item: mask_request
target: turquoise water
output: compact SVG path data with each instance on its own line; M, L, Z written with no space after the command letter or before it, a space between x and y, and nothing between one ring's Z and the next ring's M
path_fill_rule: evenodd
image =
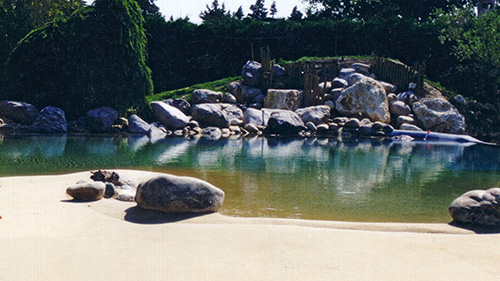
M226 199L220 212L227 215L361 221L413 222L450 222L447 207L458 196L471 189L486 189L500 185L500 147L473 145L469 146L449 143L399 142L371 140L303 139L238 138L217 140L170 138L151 143L148 138L125 138L36 136L30 137L0 137L0 176L11 176L45 174L59 174L88 170L122 168L165 172L178 175L193 176L207 181L226 191Z

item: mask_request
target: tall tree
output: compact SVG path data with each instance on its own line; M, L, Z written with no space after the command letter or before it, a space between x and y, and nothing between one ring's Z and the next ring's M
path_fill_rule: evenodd
M206 10L200 13L199 17L203 20L204 23L218 23L222 22L229 17L230 17L230 12L226 11L224 3L221 5L219 5L218 0L214 0L211 5L212 6L206 5Z
M268 14L267 10L264 6L265 2L265 0L256 0L255 4L254 4L250 6L250 10L252 11L248 16L253 19L260 20L264 20L267 18L267 14Z
M244 16L244 14L242 6L240 6L237 11L233 14L233 17L239 20L242 20Z
M278 11L276 5L276 1L273 1L273 2L270 8L270 14L273 19L274 19L274 18Z
M292 10L292 11L288 19L294 21L301 21L303 17L303 13L300 11L299 11L297 6L295 6Z

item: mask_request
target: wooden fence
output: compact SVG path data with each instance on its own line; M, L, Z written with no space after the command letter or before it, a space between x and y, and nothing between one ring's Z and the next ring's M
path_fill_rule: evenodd
M330 81L338 75L342 60L332 59L326 59L324 60L300 61L284 65L287 75L285 83L289 88L299 89L303 89L304 93L304 106L311 106L320 104L320 97L324 95L326 87L319 87L320 82ZM400 62L394 60L377 57L375 57L370 69L371 73L374 73L378 79L396 85L399 92L407 91L410 83L415 83L415 92L419 93L423 90L425 63L416 64L414 67L410 67ZM268 89L274 85L271 57L269 47L265 48L261 48L261 61L263 72L263 88Z
M404 91L408 90L410 83L415 83L415 90L418 94L423 90L425 69L425 63L421 63L415 64L412 68L400 62L394 60L377 57L375 57L374 61L371 67L371 72L376 75L377 79L391 83L396 85L399 91Z

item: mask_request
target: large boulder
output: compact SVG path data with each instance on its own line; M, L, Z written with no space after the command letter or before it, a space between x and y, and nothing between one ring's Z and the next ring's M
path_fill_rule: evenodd
M488 190L475 190L467 192L456 199L450 204L449 209L450 214L456 223L465 224L469 226L477 225L482 226L500 226L500 188L496 187Z
M0 101L0 116L4 118L9 119L17 123L27 125L31 125L36 118L38 117L39 113L38 109L33 105L28 103L15 101Z
M229 92L235 97L238 103L242 103L243 104L252 102L256 97L262 94L262 91L258 88L253 87L245 85L242 85L242 83L238 81L234 81L229 84L228 87Z
M252 108L249 108L244 112L243 125L250 124L257 126L265 126L270 116L270 113L265 111Z
M44 108L43 108L38 116L34 121L31 127L32 131L40 133L67 133L67 122L65 117L65 113L62 109L55 107L49 106Z
M198 122L202 125L207 126L212 126L220 128L228 128L231 123L231 119L243 119L243 113L241 109L234 105L230 104L224 104L200 104L192 106L192 118Z
M259 62L253 61L247 61L247 63L243 66L242 70L241 75L243 79L243 84L253 87L258 87L261 81L262 71L262 66Z
M342 114L348 116L358 116L359 112L364 117L369 118L373 122L379 121L385 123L390 123L390 115L388 101L384 87L377 81L371 78L364 78L342 92L337 99L335 108Z
M327 122L328 118L330 118L330 107L325 105L322 105L318 106L313 106L305 108L298 109L295 111L300 117L304 123L312 122L315 126L316 125L322 124Z
M194 91L191 96L191 100L193 104L212 103L220 103L223 99L223 94L222 92L218 92L206 89L200 89Z
M148 123L138 116L134 114L135 115L131 115L128 119L128 131L131 133L141 134L146 135L151 128L153 126L149 124Z
M302 107L303 101L303 91L297 90L290 90L268 89L267 96L264 100L264 105L266 108L277 109L290 110L294 111Z
M103 107L94 109L88 111L86 115L87 119L86 123L87 129L93 132L106 132L110 130L115 122L118 118L118 111L112 108L108 107Z
M290 135L294 135L298 134L301 130L306 130L307 128L302 120L299 115L294 112L290 111L278 111L271 113L265 132L267 134Z
M412 105L415 116L423 125L425 130L428 130L445 133L464 134L466 125L464 116L460 114L458 110L449 102L442 98L435 98L416 102Z
M401 101L396 101L390 104L390 112L395 115L398 116L406 116L410 114L411 114L411 109L408 105Z
M191 105L186 100L179 98L175 98L177 99L168 99L163 101L163 102L176 108L183 112L186 115L190 115Z
M162 175L151 179L145 182L141 183L138 187L135 199L139 207L147 209L160 210L158 211L173 213L194 213L215 212L220 208L223 203L225 195L223 191L209 183L195 178L185 177L181 177L170 175Z
M67 188L66 193L71 196L74 200L79 201L91 201L100 200L103 196L105 192L106 188L106 184L103 182L87 182L83 183L79 183L75 185L71 186Z
M151 102L151 106L153 110L155 118L163 125L171 129L181 129L185 127L188 123L190 119L183 112L176 108L163 102Z

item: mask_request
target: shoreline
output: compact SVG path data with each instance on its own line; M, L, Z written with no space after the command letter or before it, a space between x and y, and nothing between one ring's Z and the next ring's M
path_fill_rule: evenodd
M81 179L89 179L90 172L79 172L74 174L0 178L0 251L5 254L0 257L0 269L5 280L261 280L469 280L497 280L500 270L495 265L500 249L499 234L476 234L472 231L445 224L363 223L287 219L230 217L215 213L202 215L172 215L135 208L136 203L105 199L93 202L73 203L65 192L66 187ZM139 180L156 173L143 171L117 170Z

